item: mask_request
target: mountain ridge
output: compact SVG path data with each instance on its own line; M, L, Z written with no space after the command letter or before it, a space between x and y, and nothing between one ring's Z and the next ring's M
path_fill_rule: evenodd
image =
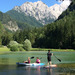
M15 10L19 12L19 13L22 12L26 15L28 16L32 16L36 18L36 20L40 21L43 25L46 24L47 24L52 22L57 19L60 14L65 10L66 10L69 5L70 4L66 4L64 5L65 2L62 2L60 5L56 4L50 7L49 7L44 3L42 1L38 1L33 3L31 2L26 2L21 5L22 6L17 6L12 9ZM49 22L46 22L47 20ZM46 21L45 20L46 18ZM50 21L51 19L51 22ZM52 20L53 20L53 21L52 21Z
M57 11L57 6L59 11L59 5L55 4L56 5L49 8L45 3L44 3L40 1L37 2L34 2L34 4L31 2L26 2L20 6L16 6L14 11L14 8L6 13L2 13L2 14L4 18L2 19L1 16L2 18L1 14L0 17L1 20L0 20L4 26L6 28L12 31L15 31L19 29L22 29L30 27L30 28L33 27L40 27L44 25L41 25L43 24L47 24L52 22L57 18L50 12L48 11L52 11L50 9ZM27 12L27 11L31 11L27 13L28 15L27 17L26 13L21 11L22 10L23 10ZM12 17L9 17L3 14L8 14L10 16ZM34 7L33 6L36 7L37 8L32 8ZM23 6L27 6L27 8L25 7ZM31 8L28 7L32 6ZM34 12L35 14L36 15L33 14ZM41 22L43 23L41 24L40 21ZM34 11L31 10L33 9ZM27 10L24 10L25 9ZM19 12L21 13L18 13ZM54 13L55 15L55 12Z

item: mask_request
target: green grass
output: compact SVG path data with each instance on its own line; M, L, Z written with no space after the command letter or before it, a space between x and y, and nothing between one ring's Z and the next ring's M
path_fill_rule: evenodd
M0 47L0 54L7 53L5 52L10 52L10 49L6 47Z
M47 50L56 51L75 51L74 49L52 49L40 48L33 48L29 51L49 51ZM10 49L6 47L0 47L0 54L7 53L5 52L10 52Z
M10 51L10 49L6 47L2 47L4 48L0 48L0 52L3 51Z

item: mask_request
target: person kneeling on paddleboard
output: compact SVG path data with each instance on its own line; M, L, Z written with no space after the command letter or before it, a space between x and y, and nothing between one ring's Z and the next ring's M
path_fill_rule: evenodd
M40 60L37 56L36 61L36 63L40 63Z
M27 61L24 61L24 63L30 63L31 61L30 62L30 58L29 56Z
M51 65L52 65L51 58L51 56L54 54L49 51L51 50L48 50L47 57L48 62L48 66Z

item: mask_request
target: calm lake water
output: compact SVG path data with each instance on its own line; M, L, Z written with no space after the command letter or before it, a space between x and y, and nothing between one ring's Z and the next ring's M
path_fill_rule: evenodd
M45 51L35 51L33 52L13 52L2 54L0 56L0 75L75 75L75 52L53 52L60 60L61 58L61 62L59 62L53 55L52 58L52 62L53 64L57 64L57 67L52 68L48 69L46 69L42 67L38 66L39 67L18 67L16 64L16 62L24 62L22 61L27 60L27 57L30 57L34 56L35 58L33 59L31 59L31 61L32 63L36 61L36 58L37 57L41 58L41 62L45 63L47 66L47 54L46 56L47 52Z

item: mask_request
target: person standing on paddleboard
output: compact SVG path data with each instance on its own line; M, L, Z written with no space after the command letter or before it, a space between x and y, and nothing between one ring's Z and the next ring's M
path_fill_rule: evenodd
M47 57L48 62L48 66L51 65L52 65L51 58L51 56L54 54L49 51L51 50L48 50Z

